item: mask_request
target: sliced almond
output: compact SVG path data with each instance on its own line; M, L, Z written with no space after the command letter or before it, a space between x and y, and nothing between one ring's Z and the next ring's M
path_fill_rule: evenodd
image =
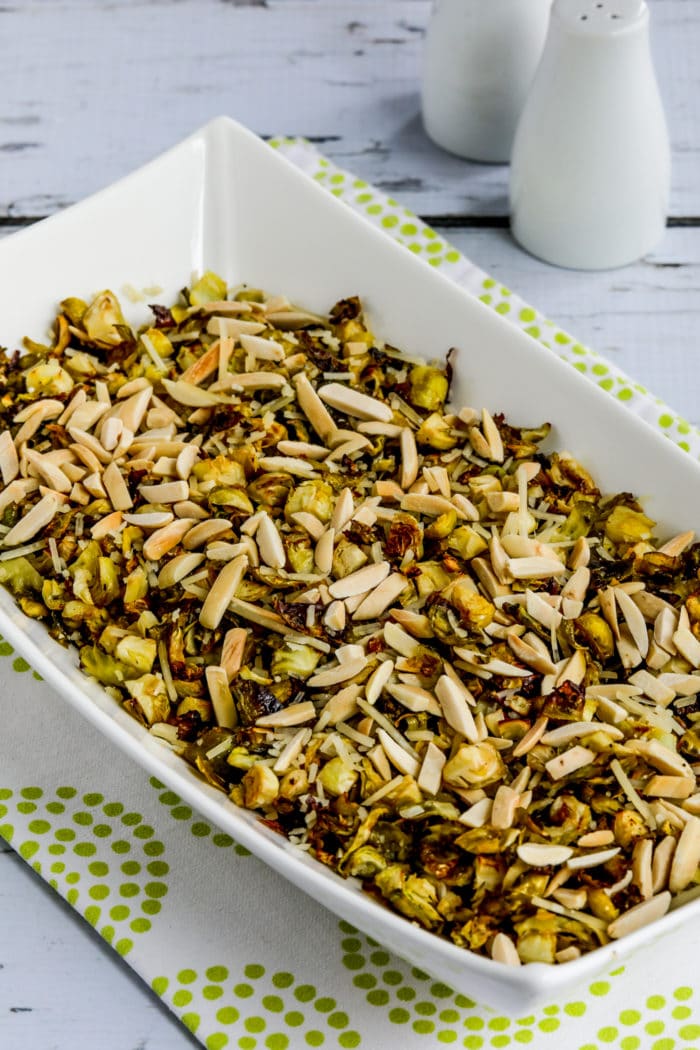
M206 667L205 674L208 690L217 723L220 727L232 729L238 725L238 715L229 686L229 680L224 667L211 665Z
M607 926L607 935L612 939L619 939L660 918L668 911L671 901L671 893L664 891L636 905L624 912Z
M523 843L516 848L516 852L519 858L530 867L542 868L564 864L572 857L573 851L572 847L546 843Z
M9 430L5 430L0 436L0 471L2 475L2 480L4 485L9 485L17 476L19 472L19 461L16 447Z
M318 572L325 576L329 575L332 569L335 538L335 530L331 527L324 532L317 542L314 553L314 560Z
M393 766L406 776L418 777L420 769L420 762L410 754L390 736L382 727L377 729L377 736L384 752Z
M3 546L16 546L29 540L49 524L59 509L60 501L55 495L45 495L20 519L0 541Z
M341 599L364 594L377 586L388 576L390 569L390 562L385 561L368 565L331 584L328 589L332 598Z
M262 561L270 567L280 569L286 565L286 554L282 540L276 525L266 512L261 519L256 532L256 540Z
M261 727L278 728L289 727L302 724L316 718L316 711L313 702L307 701L296 704L290 705L277 712L262 716L256 720L256 725Z
M391 423L393 419L393 411L386 403L339 383L331 383L321 386L318 390L318 396L326 403L340 411L345 415L362 420L374 420L387 423Z
M517 949L514 943L508 935L502 932L498 932L493 939L490 950L492 959L509 966L521 966L521 961Z
M571 870L580 870L605 864L620 852L620 847L616 847L611 848L571 857L567 862L567 867Z
M164 527L153 532L145 542L143 548L144 557L150 560L157 561L180 543L186 533L196 522L192 519L177 519Z
M394 573L388 576L363 599L353 615L353 620L358 621L372 620L382 615L404 590L407 583L406 579L401 573Z
M199 615L199 622L207 629L214 630L218 627L224 615L242 580L248 565L248 558L244 555L240 555L222 568L211 587Z
M563 778L593 762L596 757L596 753L580 745L575 746L549 760L544 765L553 781L559 780Z
M673 835L666 835L655 847L652 859L652 892L656 894L667 888L668 882L677 841Z
M179 554L173 558L160 570L157 580L158 587L162 589L171 587L195 571L205 559L204 555L200 553Z
M446 762L446 755L431 740L428 744L425 752L418 777L418 785L421 790L430 795L435 795L440 791L441 785L442 771Z
M108 496L112 505L115 510L125 511L130 509L133 504L127 485L119 468L114 461L107 466L102 475L102 481Z

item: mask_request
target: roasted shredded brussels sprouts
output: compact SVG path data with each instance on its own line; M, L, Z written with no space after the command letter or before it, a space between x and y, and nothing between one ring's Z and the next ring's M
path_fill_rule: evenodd
M156 737L180 754L207 780L328 866L359 881L374 898L453 943L508 963L564 962L643 925L700 892L700 581L700 546L690 531L663 541L632 494L602 495L589 472L568 453L544 450L550 424L519 428L484 409L446 409L451 368L413 361L372 335L357 297L340 301L322 318L255 289L228 290L222 278L206 272L174 305L154 304L152 325L133 331L114 292L61 302L49 344L31 341L0 363L0 579L27 615L43 621L54 639L78 649L81 666Z

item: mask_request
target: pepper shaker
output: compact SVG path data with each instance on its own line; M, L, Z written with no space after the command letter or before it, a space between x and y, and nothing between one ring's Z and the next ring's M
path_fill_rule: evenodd
M560 266L582 269L607 269L631 263L653 248L664 232L670 189L670 151L667 129L649 47L649 12L645 0L555 0L543 55L518 127L512 155L510 189L512 234L533 255Z
M543 49L552 0L438 0L428 27L425 47L422 104L425 130L437 145L460 156L487 162L508 162L516 126Z

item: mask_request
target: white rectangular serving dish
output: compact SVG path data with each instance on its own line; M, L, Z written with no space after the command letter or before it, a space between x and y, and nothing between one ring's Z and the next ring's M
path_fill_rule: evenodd
M337 299L359 294L375 331L410 354L441 358L451 346L458 349L453 387L454 402L503 411L515 425L536 425L547 419L554 425L553 446L571 451L589 467L605 491L631 491L642 497L661 534L700 526L700 468L687 455L528 336L444 278L321 189L246 129L221 117L140 170L93 197L0 243L0 343L12 351L26 334L40 340L58 302L69 294L87 298L103 288L162 286L158 301L169 303L194 272L212 268L233 284L243 281L285 295L312 310L324 313ZM121 749L298 887L414 964L445 980L455 989L514 1016L546 998L553 1000L640 948L698 918L700 899L624 939L557 968L535 963L514 969L471 953L414 926L293 847L207 785L78 670L76 655L53 642L41 625L23 615L5 590L0 588L0 630L56 690Z

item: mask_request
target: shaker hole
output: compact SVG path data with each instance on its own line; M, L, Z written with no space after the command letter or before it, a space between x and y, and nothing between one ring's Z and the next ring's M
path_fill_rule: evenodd
M581 15L580 16L580 20L584 21L588 20L588 15L584 14L583 14Z
M613 13L614 14L610 14L610 18L614 20L616 20L620 19L621 16L619 14Z

